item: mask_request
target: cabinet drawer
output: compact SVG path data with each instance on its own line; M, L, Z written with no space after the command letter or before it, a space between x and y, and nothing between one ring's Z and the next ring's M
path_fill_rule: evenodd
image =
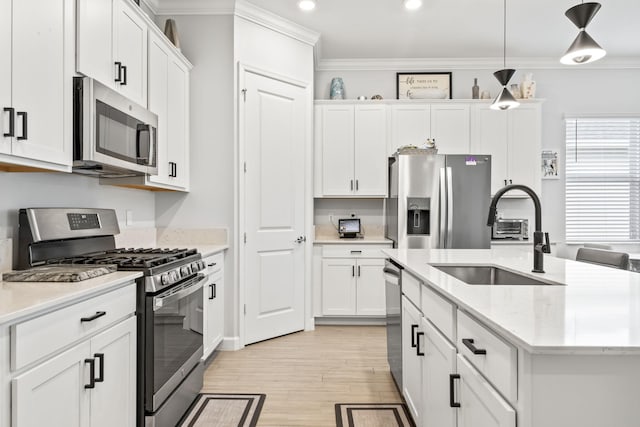
M421 288L421 307L424 317L428 318L452 343L455 342L454 324L455 306L451 303L432 290L427 285Z
M457 310L457 344L458 352L463 355L508 399L513 402L517 401L517 348L508 343L462 311ZM477 353L484 350L486 354L474 354L472 347L477 348Z
M402 277L401 286L402 292L416 307L420 307L421 305L420 297L422 284L419 280L404 270L402 272Z
M225 253L222 252L209 256L203 259L205 263L207 268L204 273L208 275L218 272L223 269L224 263L224 254Z
M333 246L324 245L322 252L322 256L326 258L386 258L380 249L389 248L392 246L380 245L366 245L361 246L353 245L331 245Z
M11 326L11 370L17 370L97 331L135 312L136 308L136 285L132 282L131 284L119 289L64 308L24 322ZM90 319L94 316L94 320L81 321L82 318ZM103 312L103 316L95 317Z

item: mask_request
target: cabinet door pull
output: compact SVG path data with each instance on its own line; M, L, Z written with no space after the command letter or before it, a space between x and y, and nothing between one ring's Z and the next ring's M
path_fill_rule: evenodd
M122 81L120 84L124 86L125 85L127 85L127 66L123 66L121 67L123 72L122 75Z
M116 81L114 82L121 82L122 80L122 63L118 61L116 61L115 64L117 70L117 74L114 80Z
M99 377L95 378L95 382L104 382L104 354L102 353L96 353L95 352L94 357L98 359L100 363L99 369L98 376Z
M91 389L95 388L95 359L91 358L89 358L84 360L84 364L89 364L90 373L89 374L89 384L85 384L84 387L86 389Z
M416 335L416 355L419 356L423 356L425 355L423 351L422 353L420 350L420 337L423 336L424 336L424 332L418 332Z
M350 253L353 254L361 254L362 252L362 250L351 250Z
M174 175L172 176L177 177L177 163L174 162Z
M475 355L486 355L486 350L484 349L478 349L474 344L474 339L472 339L464 338L463 340L462 338L462 343Z
M4 137L14 137L15 135L15 109L11 107L6 107L2 110L5 112L9 112L9 130L8 132L3 134Z
M411 347L414 348L417 346L415 339L415 332L419 325L415 324L412 324L414 325L411 325Z
M511 179L509 179L509 184L513 184L513 180Z
M208 267L212 267L218 264L215 262L213 263L207 264Z
M81 318L81 322L90 322L95 320L106 315L107 313L104 311L97 311L94 315L89 317L85 317Z
M354 189L354 182L352 179L350 182L350 190L353 191Z
M451 374L449 375L450 397L450 407L454 408L458 408L462 406L459 402L455 402L455 393L454 389L455 385L455 381L456 379L460 379L460 375L458 374Z
M209 287L210 290L209 295L209 300L213 300L215 297L214 284L210 284Z
M357 276L360 277L361 275L361 270L360 266L358 266L357 271Z
M506 187L507 183L507 179L504 180L504 184Z
M359 181L357 178L355 181L355 188L357 192L359 189Z
M355 266L352 266L352 277L355 277Z
M213 285L213 298L215 299L217 296L217 285L215 282Z
M17 112L17 116L22 117L22 135L17 137L17 140L27 140L28 138L28 133L27 135L28 129L28 116L27 112Z

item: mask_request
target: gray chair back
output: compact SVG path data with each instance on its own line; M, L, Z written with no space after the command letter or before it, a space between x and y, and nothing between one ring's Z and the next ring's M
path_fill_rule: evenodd
M589 248L579 248L575 260L589 263L612 267L620 269L628 270L629 266L629 255L625 253L599 249Z

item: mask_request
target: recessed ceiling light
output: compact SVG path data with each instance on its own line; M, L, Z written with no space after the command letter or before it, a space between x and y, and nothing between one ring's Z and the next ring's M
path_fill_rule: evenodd
M410 10L414 10L419 9L422 5L422 0L403 0L404 6L406 9Z
M303 10L308 11L313 10L316 6L316 1L314 0L299 0L298 3L298 7Z

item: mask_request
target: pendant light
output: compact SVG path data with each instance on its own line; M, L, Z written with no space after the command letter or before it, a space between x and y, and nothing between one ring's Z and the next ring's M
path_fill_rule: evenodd
M586 27L591 21L601 7L601 4L594 2L583 3L566 10L565 14L570 21L579 28L579 34L563 57L560 60L561 63L569 65L578 65L593 62L602 58L606 55L606 51L585 31Z
M518 107L520 105L507 88L508 83L515 72L515 69L506 69L506 0L504 0L504 15L503 38L503 69L497 71L493 73L494 76L498 81L502 87L500 94L496 98L490 107L490 109L497 110L506 110Z

